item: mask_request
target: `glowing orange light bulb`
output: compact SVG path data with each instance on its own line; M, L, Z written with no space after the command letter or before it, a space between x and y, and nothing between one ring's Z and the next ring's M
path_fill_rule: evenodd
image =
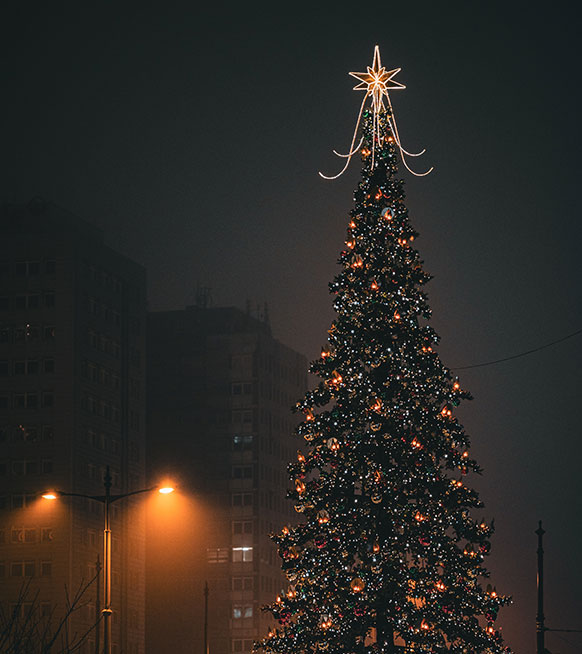
M169 494L174 492L174 488L170 486L166 486L158 489L158 492L162 494Z
M363 580L357 577L351 581L350 586L353 592L358 593L362 591L363 591L365 584Z

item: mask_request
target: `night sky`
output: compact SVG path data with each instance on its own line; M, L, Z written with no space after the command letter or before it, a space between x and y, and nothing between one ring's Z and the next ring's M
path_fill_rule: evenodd
M347 73L371 65L374 45L380 44L383 65L403 68L397 79L408 88L390 93L406 149L428 148L417 168L436 167L429 177L416 178L403 171L412 223L422 237L415 243L434 278L428 289L443 362L452 368L509 357L567 336L582 328L579 262L581 257L580 174L580 62L575 3L551 2L538 11L533 3L411 2L353 3L349 10L322 3L215 3L201 11L192 3L26 3L1 12L2 167L0 201L24 202L38 195L105 229L107 243L147 267L151 310L178 309L195 302L197 286L211 286L214 305L257 306L267 302L274 336L312 358L317 355L333 316L327 285L335 273L359 172L358 159L339 181L322 181L317 172L336 173L342 164L331 151L348 149L361 97ZM542 518L546 531L546 626L582 630L581 576L582 502L580 426L582 334L528 356L460 372L462 383L476 397L460 413L485 475L473 481L486 505L484 515L497 523L489 565L498 591L514 595L514 605L499 614L507 641L520 654L535 652L537 522ZM571 654L582 651L582 634L547 633L546 645L552 653Z

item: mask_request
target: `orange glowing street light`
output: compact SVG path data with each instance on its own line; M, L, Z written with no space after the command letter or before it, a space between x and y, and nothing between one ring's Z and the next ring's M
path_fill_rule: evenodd
M111 606L111 535L109 506L114 502L135 495L157 490L162 494L171 494L175 489L169 485L160 487L156 486L120 494L112 495L110 491L112 483L109 466L107 466L104 482L105 495L93 495L55 490L51 490L42 494L42 498L51 501L55 500L62 496L82 497L100 502L104 505L104 599L105 605L101 612L103 617L103 634L104 654L111 654L111 624L110 619L113 612Z

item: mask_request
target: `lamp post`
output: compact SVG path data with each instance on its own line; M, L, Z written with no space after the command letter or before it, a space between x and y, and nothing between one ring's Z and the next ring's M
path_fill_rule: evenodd
M112 481L109 466L107 466L104 481L104 495L89 495L80 493L57 491L50 491L43 494L43 499L54 500L62 496L81 497L98 501L104 505L104 528L103 532L104 572L103 588L104 592L104 606L101 612L103 619L103 654L111 654L111 616L113 612L111 606L111 539L110 516L110 505L119 500L135 495L157 490L163 494L171 493L174 489L168 486L164 487L155 486L121 494L111 494Z

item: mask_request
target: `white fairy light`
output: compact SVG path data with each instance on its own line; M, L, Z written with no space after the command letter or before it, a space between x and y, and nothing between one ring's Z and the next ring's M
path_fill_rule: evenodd
M423 173L417 173L410 168L406 160L406 156L414 157L422 155L425 150L415 153L408 152L402 146L393 110L388 91L392 89L405 89L404 85L393 78L401 71L401 67L388 71L381 64L379 46L375 45L373 67L368 66L367 71L362 73L350 72L349 74L360 81L352 90L365 90L365 95L361 104L355 127L351 144L347 154L341 154L334 150L336 156L347 159L343 168L337 175L327 176L320 172L320 176L327 180L335 179L342 175L348 167L352 157L360 148L363 142L363 136L360 140L358 146L354 147L364 107L367 100L371 96L373 109L372 150L372 167L374 166L375 146L376 140L382 144L383 136L379 130L379 115L385 108L384 97L390 110L388 120L394 141L399 150L404 165L408 171L417 176L426 176L432 171L433 167Z

